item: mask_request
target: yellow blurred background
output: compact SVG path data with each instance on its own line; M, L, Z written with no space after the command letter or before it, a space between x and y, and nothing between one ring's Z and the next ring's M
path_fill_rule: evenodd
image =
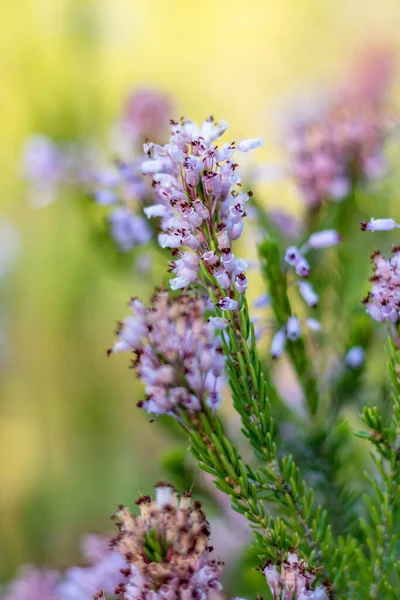
M399 56L400 1L396 0L66 0L0 0L0 214L11 218L21 237L21 247L18 264L8 279L0 283L0 310L4 315L8 349L0 373L0 582L10 576L20 562L31 561L64 565L76 560L81 532L108 529L108 516L118 502L130 503L148 483L161 477L159 459L167 445L167 437L136 408L135 380L124 359L106 360L105 351L112 341L114 322L125 314L127 300L133 293L150 294L150 284L136 279L129 271L116 269L92 245L78 200L65 196L43 210L33 210L26 201L26 188L17 175L22 145L30 133L41 131L60 140L86 136L102 139L117 115L128 91L136 85L156 85L173 96L177 112L198 120L212 113L232 124L232 138L264 136L266 145L264 160L280 161L279 128L286 99L303 90L329 82L347 66L354 50L374 42L389 44ZM266 191L267 200L276 204L291 201L295 194L288 184L275 184Z

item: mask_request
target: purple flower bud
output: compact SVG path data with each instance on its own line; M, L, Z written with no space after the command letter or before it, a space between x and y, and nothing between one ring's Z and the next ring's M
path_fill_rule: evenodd
M332 229L327 229L329 230L325 230L311 234L308 240L303 247L305 249L319 249L333 246L339 243L341 238L340 234L336 230Z
M243 152L247 152L251 150L259 147L263 148L263 142L262 138L257 138L253 139L249 139L243 140L237 145L239 151Z
M234 255L230 252L226 253L222 253L222 263L225 269L229 274L233 273L236 269L236 264Z
M269 565L264 569L263 573L273 593L280 589L280 575L277 569L274 565Z
M271 344L270 353L273 359L277 359L282 353L284 349L286 340L286 334L284 328L281 328L274 336Z
M230 228L230 236L232 240L236 240L239 239L242 233L244 228L244 224L242 220L240 221L232 224Z
M94 197L95 200L97 204L104 205L111 205L117 203L118 198L117 194L113 191L108 189L100 189L95 192Z
M297 274L302 277L308 277L310 272L310 267L308 262L304 257L300 257L300 258L296 263L295 268L296 274Z
M314 307L318 305L319 297L313 289L310 283L302 281L299 284L299 291L304 300L309 306Z
M145 219L136 215L127 207L118 207L109 215L110 226L113 237L122 250L127 251L138 245L145 243L150 239L151 234Z
M231 281L228 274L227 273L221 266L219 270L215 273L215 277L219 284L223 289L229 289L231 285Z
M159 509L163 509L167 505L175 505L177 502L177 497L174 489L172 485L161 483L156 486L156 496L155 501Z
M345 357L345 361L347 365L354 369L361 367L364 361L365 353L364 349L360 346L353 346L348 352Z
M148 219L155 217L164 217L167 212L167 206L160 204L155 204L148 207L145 207L143 210Z
M287 338L293 341L297 340L300 336L300 324L298 318L294 315L289 317L287 323L286 328Z
M323 586L319 586L314 590L310 592L309 599L312 600L328 600L328 593L327 595L326 590Z
M165 160L161 159L153 159L149 160L146 160L141 163L141 167L143 175L144 174L154 174L160 172L162 172L165 167Z
M248 264L246 260L242 259L237 259L236 262L235 272L237 273L241 273L247 270L249 265Z
M226 329L229 323L226 319L219 317L209 317L208 322L214 330L222 330Z
M400 227L400 225L396 223L393 219L389 218L381 219L377 219L371 218L369 222L366 223L364 222L361 223L361 229L364 231L369 231L373 232L378 231L389 231Z
M307 327L312 331L316 332L321 330L321 325L319 321L315 319L311 318L307 318L305 322Z

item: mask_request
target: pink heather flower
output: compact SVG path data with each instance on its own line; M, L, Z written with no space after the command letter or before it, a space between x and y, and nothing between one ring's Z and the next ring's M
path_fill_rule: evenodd
M364 231L369 231L373 232L378 231L388 231L392 230L396 228L400 228L400 225L396 223L392 218L377 219L371 218L369 222L366 223L362 222L361 225L361 229Z
M225 121L215 122L211 116L199 126L194 122L187 120L172 124L170 142L163 146L151 143L144 145L147 158L141 167L145 172L153 174L153 187L158 198L157 208L145 210L148 217L157 216L161 218L159 240L160 247L185 250L189 248L203 261L211 275L227 297L234 297L237 292L244 293L247 287L247 280L243 267L233 254L233 244L242 234L247 203L252 193L244 193L239 187L240 179L233 156L236 150L246 152L262 145L262 139L243 140L235 147L235 143L225 143L219 148L215 142L229 128ZM195 269L199 280L202 276L197 262L197 268L193 267L190 277L180 274L171 283L173 289L182 288L196 281L194 274ZM172 266L172 273L177 270Z
M374 267L374 274L371 279L373 285L364 301L366 307L366 311L375 320L379 322L386 321L393 324L399 322L400 310L400 248L396 247L392 250L393 254L392 258L388 260L381 256L378 251L371 256Z
M151 496L142 496L136 503L140 508L140 515L136 516L122 506L114 517L120 532L113 541L113 545L126 560L125 576L115 591L124 600L189 600L200 597L204 600L214 600L222 590L220 579L222 563L211 558L208 543L210 532L209 525L198 501L192 506L189 492L179 499L173 487L161 481L157 488L156 500L152 501ZM147 542L150 537L155 541L156 553Z
M228 326L228 322L226 319L219 317L209 317L208 322L214 330L223 330L227 328Z
M243 273L239 273L236 278L235 282L236 288L237 289L239 293L244 293L247 289L248 285L248 281L247 276Z
M289 552L287 557L280 566L280 570L274 565L268 563L263 572L272 593L274 600L285 600L290 598L292 600L328 600L328 596L324 587L320 586L314 590L310 589L312 584L315 579L315 571L303 560L299 560L297 554Z
M187 251L177 255L180 256L173 262L171 264L171 270L178 276L171 280L170 281L170 285L172 290L182 289L188 286L191 282L195 282L197 279L197 275L199 260L198 256L192 252Z
M238 305L237 301L228 297L224 297L226 298L222 298L218 303L218 306L223 310L234 310L236 309Z
M136 355L132 365L145 387L146 399L138 404L148 412L158 414L167 413L176 416L179 410L183 408L190 412L199 412L205 404L217 409L220 402L220 391L225 360L221 350L220 341L215 333L215 329L224 329L228 322L219 317L211 317L208 323L204 321L206 307L201 299L183 294L171 299L167 292L160 292L153 298L151 306L147 308L139 300L133 300L131 305L135 316L130 316L119 326L118 339L113 348L113 352L130 351Z
M275 598L279 597L280 592L281 588L280 581L280 575L277 569L274 565L267 565L263 571L263 573L271 590L271 591Z

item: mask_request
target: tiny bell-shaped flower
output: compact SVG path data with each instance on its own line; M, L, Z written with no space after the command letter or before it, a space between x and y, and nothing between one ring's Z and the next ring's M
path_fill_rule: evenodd
M346 355L345 359L345 363L350 367L354 369L360 368L364 361L365 353L364 349L360 346L353 346Z
M235 281L236 287L239 293L244 293L247 289L248 285L248 281L247 276L243 273L239 273L237 276Z
M314 290L309 282L301 281L299 284L299 291L302 297L308 306L315 307L317 306L319 300L319 296Z
M167 505L176 505L176 494L174 489L172 485L162 482L156 485L156 496L155 501L159 509L163 509Z
M300 260L301 256L301 255L297 247L293 246L291 246L287 248L285 255L285 260L289 265L294 266L295 266L298 261Z
M228 297L224 297L226 298L223 298L218 302L218 306L223 310L234 310L236 309L238 304L237 301Z
M308 328L309 329L314 332L317 332L321 330L321 323L317 320L313 318L307 318L305 322L305 323Z
M221 317L209 317L208 322L214 330L222 330L227 328L228 324L229 324L227 320Z
M277 569L274 565L269 565L264 569L263 573L272 592L276 595L280 590L280 575Z
M301 256L297 262L296 261L295 268L296 274L302 277L308 277L310 272L310 266L308 262L305 258Z
M286 328L287 338L293 341L297 340L300 336L300 323L297 317L297 316L294 315L289 317L287 323Z
M226 290L230 287L231 283L229 276L226 272L225 269L224 271L220 265L220 270L219 270L215 273L215 277L221 287Z
M323 231L312 233L307 242L303 245L303 251L311 249L319 249L329 247L336 245L340 242L341 236L336 230L332 229L323 230Z
M286 334L284 328L281 328L274 336L271 344L270 353L272 358L277 359L283 352L286 340Z
M261 138L256 138L254 139L249 139L243 140L239 143L237 147L239 151L243 152L247 152L254 149L259 147L263 147L263 139Z
M234 255L229 251L227 252L223 252L222 255L222 263L226 271L230 274L236 270L236 263Z
M362 231L369 231L373 232L378 231L388 231L392 230L396 228L400 228L400 225L396 223L393 219L389 218L377 219L371 218L369 222L361 222L361 227Z

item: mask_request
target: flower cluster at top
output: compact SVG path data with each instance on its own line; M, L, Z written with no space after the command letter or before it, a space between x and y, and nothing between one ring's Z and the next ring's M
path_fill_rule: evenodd
M177 415L180 408L191 412L199 412L205 405L216 409L220 403L220 389L225 361L220 344L220 339L216 336L215 329L211 323L205 321L205 304L202 299L184 293L175 299L163 290L153 297L150 308L145 307L137 298L130 301L135 316L128 316L120 327L118 339L113 348L113 352L134 351L135 357L132 365L145 385L146 399L138 404L150 413Z
M205 515L201 508L200 503L196 502L191 507L191 498L189 493L183 495L180 500L172 486L163 482L156 487L156 497L154 502L150 496L142 496L136 503L140 509L140 516L134 515L122 506L114 517L121 533L112 541L112 546L126 558L127 569L122 569L124 579L114 591L126 600L209 600L218 596L222 586L219 581L222 563L211 558L212 547L208 546L210 531Z
M274 565L268 563L263 572L270 588L274 600L328 600L328 595L325 587L320 586L313 590L311 588L312 584L315 579L315 571L309 568L308 564L304 561L299 559L296 553L289 553L287 558L280 566L280 570Z
M4 600L88 600L102 588L107 594L112 594L121 577L120 570L124 565L124 559L117 551L109 549L109 538L104 536L86 535L82 544L84 557L89 566L85 567L71 567L63 574L54 569L39 569L29 565L23 566L17 576L7 587L5 593L0 599Z
M387 136L385 119L386 107L386 98L391 72L391 61L387 53L381 51L366 57L356 68L349 82L325 101L320 111L316 110L312 117L300 118L293 123L287 142L291 172L305 202L311 206L317 206L325 200L342 200L348 195L354 181L375 179L381 177L386 169L383 144Z
M374 273L370 280L374 284L366 297L363 301L366 307L366 311L375 320L379 322L398 323L400 318L400 247L394 247L392 250L393 255L389 260L382 256L379 251L375 251L371 257L374 269ZM372 219L366 223L361 223L362 230L367 231L389 231L400 227L393 219Z
M142 172L153 175L153 184L157 195L158 203L145 209L147 217L161 217L161 232L158 238L161 247L174 249L176 258L170 268L176 277L170 281L172 289L184 288L199 279L200 260L204 264L226 301L229 311L233 309L232 301L247 289L246 261L236 259L233 250L234 241L239 238L243 230L246 204L252 194L239 191L240 179L237 169L238 165L233 158L236 151L247 152L262 145L262 139L252 139L224 144L219 148L215 143L229 127L225 120L217 123L210 116L200 127L188 119L171 125L172 133L169 143L164 146L150 143L144 145L148 158L142 165Z

